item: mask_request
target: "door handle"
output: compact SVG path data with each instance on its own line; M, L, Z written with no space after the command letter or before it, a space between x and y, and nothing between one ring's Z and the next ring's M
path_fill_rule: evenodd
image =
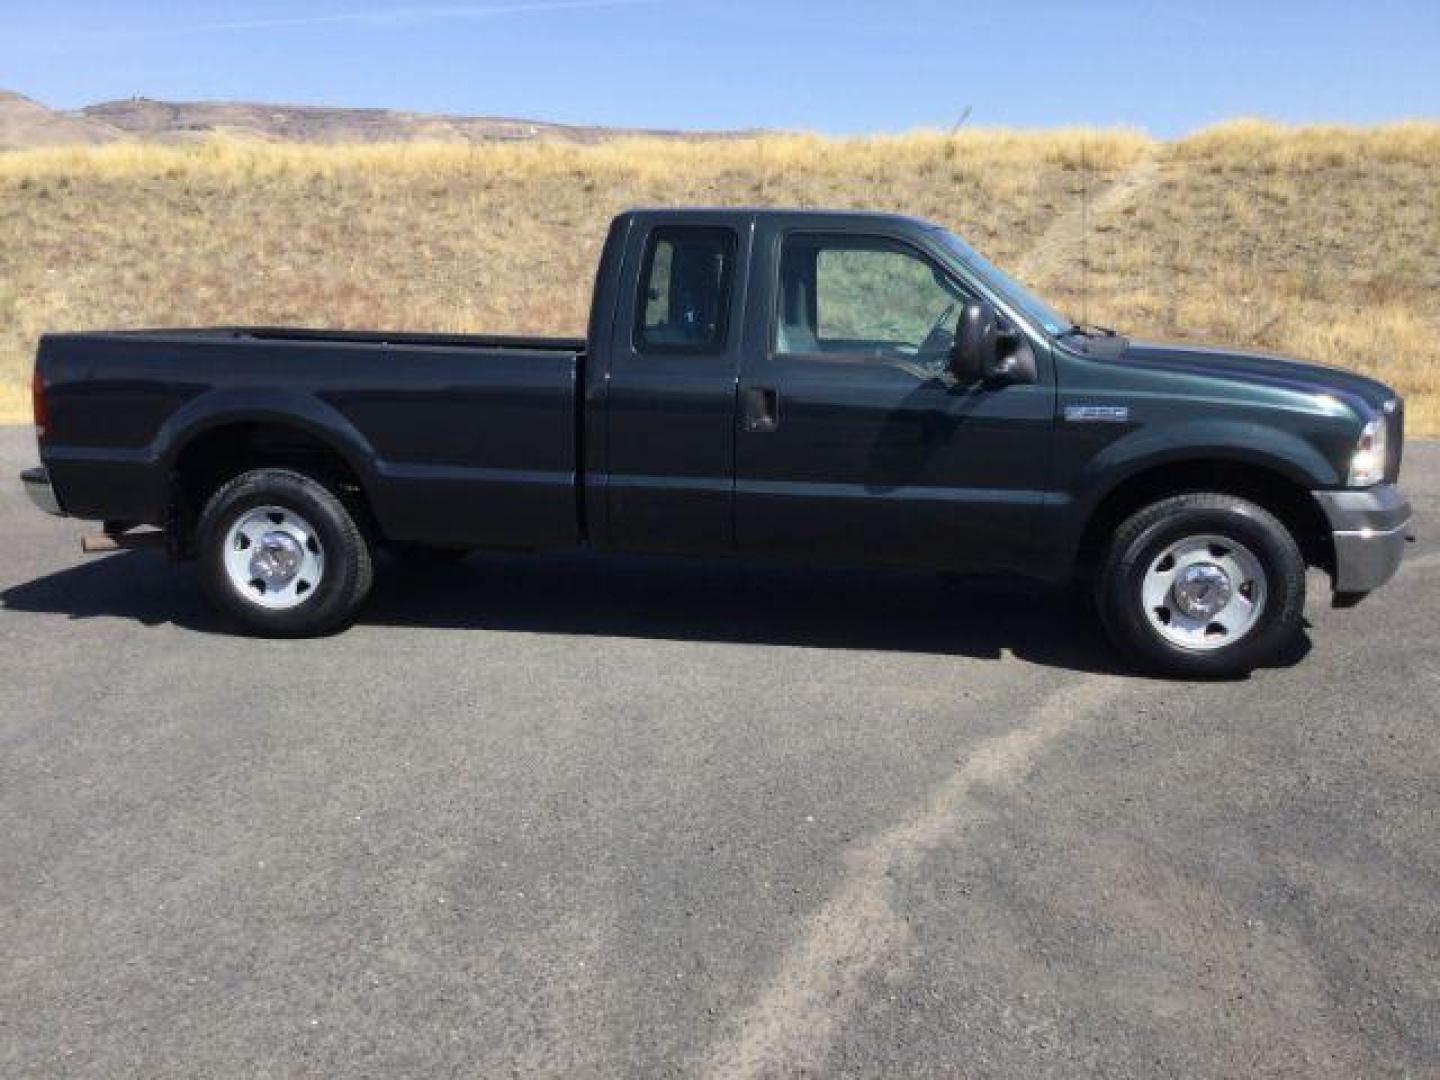
M747 431L757 433L766 433L775 431L778 427L778 390L766 387L749 387L744 391L745 405L745 426Z

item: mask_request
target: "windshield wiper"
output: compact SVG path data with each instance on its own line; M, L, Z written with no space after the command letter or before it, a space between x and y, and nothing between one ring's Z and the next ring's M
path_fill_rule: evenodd
M1070 327L1056 335L1060 338L1077 336L1089 338L1095 337L1114 338L1119 336L1117 331L1111 328L1091 324L1073 323Z

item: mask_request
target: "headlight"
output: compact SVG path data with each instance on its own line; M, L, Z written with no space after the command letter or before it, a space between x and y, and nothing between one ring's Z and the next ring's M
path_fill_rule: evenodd
M1350 466L1348 481L1349 487L1368 487L1380 483L1384 478L1387 455L1387 427L1384 419L1375 419L1366 424L1362 432Z

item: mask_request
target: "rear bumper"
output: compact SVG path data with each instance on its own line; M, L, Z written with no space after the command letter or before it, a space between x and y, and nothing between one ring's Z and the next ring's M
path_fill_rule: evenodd
M1387 484L1368 489L1314 492L1315 497L1331 525L1335 556L1333 588L1337 595L1363 595L1385 584L1398 570L1407 544L1413 537L1411 507L1396 486Z
M65 516L56 496L47 471L44 467L36 467L22 471L20 478L27 495L37 507L48 514L59 516Z

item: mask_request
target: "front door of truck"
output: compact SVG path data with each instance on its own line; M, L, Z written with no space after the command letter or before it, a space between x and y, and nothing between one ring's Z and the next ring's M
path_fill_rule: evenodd
M637 217L618 294L635 300L618 306L611 335L609 379L605 390L605 541L615 549L683 553L728 553L734 548L733 492L735 437L735 389L739 366L741 289L736 285L749 254L749 218L738 215L688 215L683 225L655 217Z
M1048 470L1054 403L1047 362L1036 385L960 387L948 372L947 361L961 304L975 295L954 271L905 236L778 228L755 243L768 259L765 279L774 283L763 318L753 312L746 324L754 339L741 376L737 442L736 527L740 551L984 570L1013 569L1033 537Z

